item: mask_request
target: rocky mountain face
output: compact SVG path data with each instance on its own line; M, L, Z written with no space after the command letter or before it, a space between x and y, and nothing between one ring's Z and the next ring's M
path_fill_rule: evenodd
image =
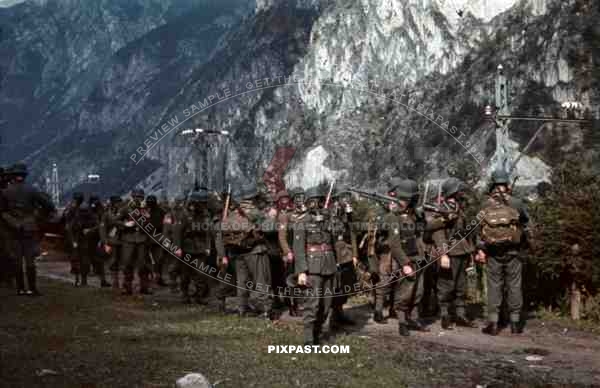
M581 101L589 118L598 119L598 53L591 42L600 36L596 21L600 6L590 0L508 0L498 1L370 0L210 1L176 0L105 0L88 3L84 0L52 0L30 1L0 11L0 122L4 162L27 158L37 176L43 176L52 160L58 164L64 192L74 188L92 171L101 174L105 183L98 190L124 192L135 184L171 197L191 188L194 181L221 189L228 181L238 188L253 185L262 175L278 147L296 148L285 177L287 184L309 186L333 177L346 184L378 188L394 175L433 179L470 170L483 177L502 161L496 150L497 139L503 140L510 163L542 123L512 120L508 133L500 136L482 114L484 106L493 101L496 66L502 64L511 81L511 112L519 116L560 116L562 101ZM523 185L532 185L546 179L560 152L579 152L595 162L593 128L577 123L548 123L514 170ZM180 135L181 130L198 128L226 130L230 135L198 135L196 140Z

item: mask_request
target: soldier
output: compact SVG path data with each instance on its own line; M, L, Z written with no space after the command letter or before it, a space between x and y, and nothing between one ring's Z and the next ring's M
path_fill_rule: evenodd
M71 267L70 272L71 274L75 275L75 279L74 284L76 287L80 285L80 259L81 255L80 248L76 242L74 245L74 232L72 228L75 217L84 201L84 194L81 192L74 192L72 195L72 199L66 207L62 216L62 221L65 226L65 249L69 259Z
M121 197L117 195L112 195L109 200L109 204L107 208L103 213L100 225L100 238L106 254L110 255L110 259L109 270L111 274L112 285L114 290L118 290L120 288L119 281L119 274L122 264L122 257L120 235L120 226L117 220L119 212L123 202Z
M296 222L294 233L295 272L298 276L298 286L307 287L305 296L303 316L304 330L304 344L318 344L322 326L328 317L334 289L334 279L337 268L334 245L333 229L329 213L324 207L325 194L317 186L306 191L306 201L307 215Z
M422 297L422 280L421 273L416 270L424 253L419 250L418 218L415 208L418 197L418 190L417 183L409 179L398 181L396 185L388 190L388 198L396 199L387 203L387 212L377 229L380 230L376 248L378 259L380 281L376 289L376 302L374 320L378 323L385 322L382 311L385 297L387 293L392 293L393 304L392 309L396 312L399 323L399 334L403 336L409 336L409 329L424 331L429 331L419 319L411 319L412 312Z
M80 260L81 286L88 286L87 278L92 265L95 273L99 276L101 283L101 287L110 287L110 283L106 282L103 260L98 251L100 239L100 226L102 215L102 206L98 196L92 195L89 199L87 205L80 206L76 212L71 227L74 239L73 241L77 244L80 255Z
M9 243L11 236L9 225L6 224L3 219L0 218L0 283L10 283L13 275L15 265L10 258L10 248ZM12 179L5 168L0 168L0 193L8 187L10 179ZM4 207L4 200L0 195L0 206Z
M35 259L39 254L39 231L38 222L55 211L54 207L48 197L25 182L28 173L26 165L19 163L11 167L11 172L14 182L2 191L3 204L2 209L2 217L9 228L10 238L10 253L16 264L17 295L30 295L34 296L41 295L36 285L36 274ZM30 290L26 291L23 273L23 261L25 262L27 281Z
M131 193L131 200L119 210L117 218L118 223L122 226L121 238L122 246L122 256L124 267L124 287L123 294L129 295L133 294L133 285L134 273L136 269L140 283L140 294L151 294L149 287L148 280L147 249L147 242L148 236L142 228L142 221L148 221L150 217L149 212L141 206L144 199L144 192L140 189L134 189Z
M295 224L304 217L306 209L305 206L304 189L297 187L290 190L288 194L289 204L281 205L277 220L278 226L278 235L279 245L284 265L284 274L285 278L294 272L294 254L293 250L290 246L293 241L293 232ZM287 297L285 299L288 306L290 316L299 316L299 307L298 298L288 297L291 292L287 287L286 282L283 294Z
M482 330L485 334L498 335L498 316L503 297L503 290L507 289L507 301L510 317L511 334L522 334L521 317L521 311L523 302L522 291L522 264L519 251L526 246L525 231L529 218L525 205L510 194L508 174L501 170L493 172L489 189L489 196L480 213L482 219L476 259L480 262L485 262L487 266L487 277L488 299L487 303L488 323Z
M449 305L454 304L456 311L455 322L457 326L468 327L477 327L466 315L465 301L466 287L466 268L470 265L474 247L467 225L467 221L464 214L464 192L467 186L457 178L448 178L442 185L442 195L440 207L445 211L427 213L427 228L431 233L431 237L435 254L435 259L439 260L438 265L437 290L441 315L441 327L447 330L452 328L449 312Z
M189 292L190 281L194 281L195 288L194 299L197 303L201 303L203 298L208 294L207 274L200 274L200 268L208 266L210 256L216 248L219 257L224 256L222 245L216 244L215 231L212 218L207 208L208 194L204 191L196 191L191 193L186 205L186 210L181 219L181 227L177 229L175 243L180 249L175 253L179 258L179 272L181 276L181 289L183 302L187 304L191 303Z
M265 236L265 225L269 226L268 220L273 226L277 214L271 211L268 215L263 193L255 192L245 196L233 215L234 219L234 225L243 231L245 235L235 254L235 264L239 298L240 302L238 311L241 316L247 315L249 311L249 301L250 291L253 290L257 300L258 308L261 318L272 319L272 300L271 275L269 259Z
M336 295L332 301L332 311L330 322L334 329L346 325L352 325L355 323L344 314L343 305L347 302L348 298L347 293L354 290L353 284L356 282L356 277L355 268L358 264L358 249L356 239L356 233L353 227L352 216L352 208L350 192L342 192L334 195L333 217L341 222L335 222L336 226L334 236L336 240L334 247L335 249L338 269L336 273L334 283Z
M176 237L181 234L180 228L182 227L184 216L185 218L185 204L186 200L185 196L179 196L174 201L170 210L166 212L163 221L163 232L166 238L171 241L175 241ZM167 267L167 271L169 275L170 282L169 286L172 293L178 293L178 279L181 275L180 266L180 261L169 254L164 255L168 263Z
M148 250L153 264L152 268L157 286L158 285L162 287L167 285L164 281L162 275L164 264L165 253L160 243L149 238L149 245ZM146 206L150 214L150 222L154 229L154 234L158 236L163 233L163 223L166 212L159 205L156 196L152 195L146 196Z

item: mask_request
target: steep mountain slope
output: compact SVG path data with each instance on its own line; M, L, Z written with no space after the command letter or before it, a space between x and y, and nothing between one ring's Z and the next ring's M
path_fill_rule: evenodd
M333 176L346 183L377 187L393 175L436 178L445 176L449 169L466 164L485 174L494 163L495 138L493 126L482 119L483 106L492 100L496 66L501 62L512 79L512 111L522 115L557 115L564 100L579 100L588 108L598 107L597 55L591 42L599 36L594 19L600 15L599 6L590 0L505 0L491 6L484 0L459 1L407 0L307 0L210 3L201 6L190 0L176 13L175 0L150 2L137 17L148 21L124 28L115 15L135 20L135 1L125 8L116 0L104 0L107 11L94 8L87 13L48 8L58 0L41 7L27 2L0 12L0 20L11 22L0 43L2 80L0 95L3 140L16 146L6 147L5 161L29 156L37 175L43 174L50 160L57 160L66 191L75 186L92 170L106 177L105 191L125 191L136 183L172 196L190 188L208 166L213 178L204 184L217 188L225 185L218 164L226 147L211 151L207 167L204 148L195 148L177 134L181 128L227 129L231 135L227 150L228 180L241 187L255 183L279 146L294 146L297 150L286 177L288 183L308 186ZM528 186L546 178L558 146L567 151L584 150L594 158L591 130L573 125L551 125L531 149L531 158L523 157L516 169ZM82 44L77 55L67 55L75 45L57 32L37 47L32 42L43 33L37 30L27 35L26 23L18 24L19 18L39 18L45 12L87 22L76 24L79 32L87 25L113 26L114 35L90 30L88 44ZM512 122L509 133L515 149L523 146L538 127L532 123ZM40 47L61 47L51 60L40 54ZM75 29L57 17L63 30ZM92 41L105 49L90 51ZM241 18L249 8L255 11L252 16ZM587 115L597 118L598 112L592 109Z

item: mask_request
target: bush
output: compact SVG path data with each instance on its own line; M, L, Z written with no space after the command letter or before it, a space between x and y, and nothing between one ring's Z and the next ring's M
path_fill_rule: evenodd
M552 186L546 196L532 207L531 214L533 222L531 227L532 247L529 276L536 282L537 295L529 295L538 304L558 306L560 300L570 293L571 286L581 290L587 290L591 296L596 295L600 287L600 251L598 244L600 233L600 181L582 161L568 159L556 168L552 176Z

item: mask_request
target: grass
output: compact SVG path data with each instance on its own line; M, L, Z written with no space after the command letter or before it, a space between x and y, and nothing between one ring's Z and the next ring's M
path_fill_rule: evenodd
M372 347L368 339L357 336L338 336L333 342L339 345L349 345L351 354L268 354L267 345L302 344L301 325L297 323L274 324L256 319L219 315L202 306L186 306L137 297L124 298L98 289L74 289L68 284L41 280L42 298L15 297L10 289L0 289L0 343L0 386L17 387L172 387L176 379L190 372L201 372L219 387L283 387L294 386L327 387L401 386L422 377L395 359L403 354L382 354ZM43 368L55 371L56 375L37 376Z

